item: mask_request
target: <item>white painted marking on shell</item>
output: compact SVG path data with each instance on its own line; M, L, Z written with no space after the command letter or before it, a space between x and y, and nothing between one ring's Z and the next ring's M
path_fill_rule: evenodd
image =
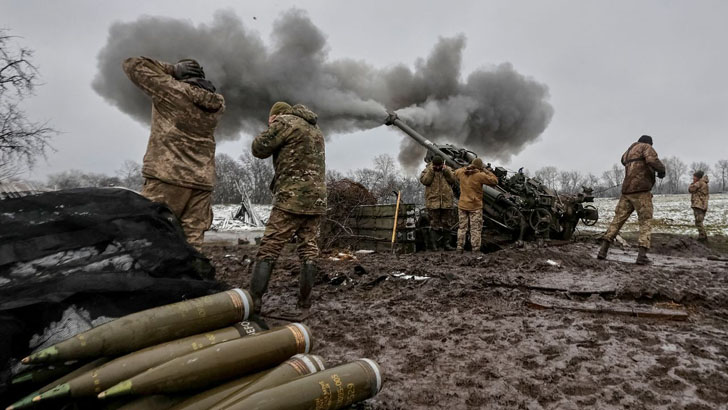
M299 359L305 364L309 371L309 375L317 372L317 370L313 362L307 356L303 356Z
M310 355L309 357L315 361L319 366L320 371L321 370L325 370L326 369L325 365L322 360L320 356L316 355Z
M376 380L377 388L375 393L377 393L380 391L382 382L381 374L378 366L375 362L369 359L363 358L364 359L359 359L365 362L371 367L374 372L376 376Z
M250 310L250 305L251 301L248 298L248 297L247 293L238 288L232 289L239 294L241 298L242 302L244 306L244 312L242 320L245 320L249 318Z
M310 349L310 344L311 344L310 340L310 336L307 330L302 324L298 323L294 323L293 325L299 328L303 334L305 339L305 349L304 353L309 353Z

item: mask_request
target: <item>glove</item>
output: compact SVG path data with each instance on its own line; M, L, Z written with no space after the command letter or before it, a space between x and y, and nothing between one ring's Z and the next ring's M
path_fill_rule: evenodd
M657 177L661 179L665 177L666 174L665 171L658 171L657 173Z
M197 62L193 60L188 59L186 60L182 60L174 65L174 78L178 80L182 80L190 78L205 78L205 75L203 69Z

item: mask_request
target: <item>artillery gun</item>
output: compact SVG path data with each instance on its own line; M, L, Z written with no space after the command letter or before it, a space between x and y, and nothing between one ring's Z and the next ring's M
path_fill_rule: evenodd
M484 219L483 244L505 241L517 241L541 239L558 239L567 240L571 238L579 221L590 227L598 221L598 210L592 204L584 204L594 200L592 188L582 186L582 192L576 195L560 195L554 190L546 186L538 178L531 178L519 171L510 175L504 167L491 168L489 163L488 167L500 180L496 186L484 186L483 199L483 213ZM449 144L436 144L430 141L403 122L394 112L389 112L384 124L391 126L396 126L428 150L423 161L429 163L435 155L441 156L447 165L454 170L468 165L478 155L472 151Z

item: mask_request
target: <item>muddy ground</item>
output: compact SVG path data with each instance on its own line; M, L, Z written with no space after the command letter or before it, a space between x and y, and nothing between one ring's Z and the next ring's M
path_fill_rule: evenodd
M713 250L687 237L656 234L653 238L653 266L643 267L632 264L637 248L613 248L607 261L596 261L597 242L586 237L562 246L502 250L494 253L457 255L451 252L430 252L396 256L385 253L358 255L356 260L332 261L327 254L319 261L322 271L315 289L316 304L306 320L318 342L314 350L332 365L362 357L374 358L382 367L386 382L380 394L359 408L383 409L468 408L578 409L583 408L614 409L630 408L699 409L728 408L728 262L707 260L706 256L726 257L727 238L714 239ZM530 307L529 298L543 295L571 301L602 302L616 306L657 307L689 312L687 321ZM263 313L276 316L295 309L298 263L289 249L276 266ZM250 272L249 258L255 253L255 246L209 246L205 249L216 265L218 278L236 286L248 287ZM284 322L269 318L270 325Z

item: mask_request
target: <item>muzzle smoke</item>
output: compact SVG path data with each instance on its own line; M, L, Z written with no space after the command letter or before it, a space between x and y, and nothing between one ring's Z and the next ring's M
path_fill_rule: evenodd
M147 124L150 119L149 100L130 83L121 70L121 63L125 57L143 55L172 62L189 57L197 59L204 67L207 76L225 97L227 109L216 135L219 140L237 139L242 134L256 135L267 126L268 109L276 100L305 104L319 114L319 123L326 134L350 132L382 126L387 109L396 110L402 119L424 135L436 142L447 142L469 148L482 156L506 160L542 133L553 115L546 86L517 73L508 62L487 70L483 69L472 72L462 82L461 63L465 37L441 38L427 58L416 60L413 69L403 64L385 68L376 68L362 61L350 59L332 60L328 58L326 37L301 10L291 10L283 13L274 24L271 42L267 45L258 34L247 29L238 17L229 12L217 12L212 23L194 26L190 22L160 17L142 17L134 22L112 24L108 41L97 57L99 70L92 87L110 103L139 121ZM400 160L407 167L420 166L423 150L407 137L401 145Z

